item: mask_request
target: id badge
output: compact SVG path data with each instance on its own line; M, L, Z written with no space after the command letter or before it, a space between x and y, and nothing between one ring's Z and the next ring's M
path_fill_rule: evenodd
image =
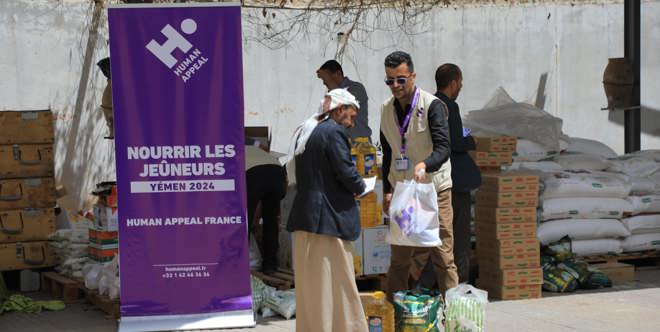
M405 171L409 169L410 165L410 160L406 157L401 156L403 157L395 159L395 169L398 171Z

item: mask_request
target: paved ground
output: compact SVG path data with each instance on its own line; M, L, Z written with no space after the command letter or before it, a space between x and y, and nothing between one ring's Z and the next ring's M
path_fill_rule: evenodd
M580 291L574 294L560 295L544 293L544 299L520 301L502 301L490 303L487 310L487 332L532 331L550 332L555 331L596 331L600 332L613 331L660 331L660 269L654 268L637 271L636 281L616 286L610 289L595 291ZM75 304L60 312L45 312L36 315L12 313L0 315L0 332L43 332L56 331L105 332L116 331L117 325L116 321L107 317L101 312L86 304ZM274 332L295 330L295 320L270 319L260 321L256 328L230 330L234 332ZM43 299L45 295L31 294Z

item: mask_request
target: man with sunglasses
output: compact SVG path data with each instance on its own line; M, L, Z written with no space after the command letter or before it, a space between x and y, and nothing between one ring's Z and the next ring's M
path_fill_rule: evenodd
M408 280L410 272L418 277L430 255L434 268L439 289L443 292L457 285L458 279L453 254L451 187L450 141L447 120L447 106L432 94L421 89L415 85L416 74L410 55L404 52L397 51L388 55L384 61L386 77L385 81L394 96L385 101L381 108L380 138L383 151L383 184L384 190L383 209L388 212L394 187L398 181L411 180L427 183L434 182L438 195L441 247L421 248L393 245L390 265L387 281L388 299L392 298L394 292L408 289Z

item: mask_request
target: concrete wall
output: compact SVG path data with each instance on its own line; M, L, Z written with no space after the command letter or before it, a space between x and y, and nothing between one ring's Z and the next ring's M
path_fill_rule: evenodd
M550 2L518 6L470 6L433 9L426 21L410 34L393 31L356 32L358 42L350 41L342 59L347 76L365 83L370 99L370 122L373 128L379 128L378 106L390 93L384 83L383 58L394 49L408 50L414 57L420 87L434 91L433 75L438 64L452 61L464 69L464 90L458 100L464 113L483 107L498 86L503 86L515 100L541 102L547 111L564 119L564 131L570 135L600 140L623 153L623 114L599 111L606 103L601 81L608 57L623 57L623 2L604 1L595 4L558 4ZM51 108L56 113L56 174L60 183L67 186L73 206L85 198L95 182L114 178L113 150L112 141L103 139L107 131L98 107L105 80L94 64L108 54L106 21L104 13L98 32L100 38L89 46L93 54L86 52L94 7L90 0L9 0L0 2L0 110L22 110ZM312 19L309 32L300 34L285 48L271 49L258 42L260 30L248 23L251 15L262 15L260 10L244 9L244 56L246 125L270 125L273 129L274 149L286 152L293 128L317 108L324 89L314 72L322 62L334 56L338 45L336 32L345 31L346 26L329 24L329 19L319 16ZM660 0L644 1L642 11L642 102L644 106L642 149L660 148L660 27ZM390 12L376 18L372 13L369 17L370 22L392 26L396 16ZM79 89L86 53L91 63L88 80L83 80L84 89ZM536 98L541 77L547 78L542 98ZM277 11L278 18L294 15L295 11Z

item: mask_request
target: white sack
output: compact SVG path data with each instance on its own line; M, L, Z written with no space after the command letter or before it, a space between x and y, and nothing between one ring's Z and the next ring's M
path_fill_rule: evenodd
M622 240L614 239L595 239L593 240L578 240L572 241L572 251L574 255L581 256L595 255L606 254L619 254L623 251L621 245Z
M559 141L562 136L562 120L530 104L516 102L508 95L504 89L500 87L496 90L495 94L483 109L469 112L465 117L463 122L465 126L475 131L481 131L527 139L535 142L545 147L546 150L559 151L560 147Z
M563 170L562 166L552 161L525 162L524 161L520 162L514 162L510 167L509 165L508 170L524 170L537 171L549 173L554 172L560 172Z
M617 153L612 149L608 146L601 142L594 140L582 138L574 137L570 137L570 143L565 151L567 152L588 154L600 156L605 158L609 158L616 157Z
M648 177L660 169L660 164L656 162L653 158L637 156L637 157L629 155L625 155L609 159L608 161L610 165L607 171L623 173L630 176L639 177Z
M100 276L103 269L103 265L101 264L94 264L85 275L85 281L84 279L85 287L88 289L95 290L93 289L98 289L98 282L99 276Z
M557 241L568 235L572 240L584 240L604 238L610 238L625 237L630 235L630 231L617 219L562 219L543 222L538 226L537 236L540 242L545 245Z
M660 250L660 233L650 233L648 234L639 234L633 235L627 238L622 241L622 247L624 252L630 252L646 250Z
M629 155L645 157L646 158L654 159L655 161L660 162L660 149L651 149L649 150L643 150L634 152L629 154Z
M650 215L641 215L623 219L622 222L631 233L632 234L659 233L660 233L660 214L652 214Z
M541 179L544 185L543 198L572 197L618 197L623 198L628 196L630 192L631 186L627 176L601 172L597 173L593 172L581 172L577 173L571 172L557 172L553 173L549 173Z
M517 141L516 150L513 155L513 160L521 162L533 162L553 156L559 153L559 151L554 149L547 148L542 145L529 140L523 139L518 139Z
M631 195L637 196L641 196L650 195L658 191L658 184L652 179L648 177L640 177L630 176L631 190Z
M625 199L631 204L631 208L629 212L634 215L645 213L660 213L660 195L648 195L644 196L630 196Z
M562 198L543 199L542 203L541 220L564 219L620 219L625 211L629 211L633 208L627 200L620 198L594 197L566 197Z
M582 154L563 154L554 157L554 161L561 165L564 170L572 170L576 171L585 170L597 170L599 171L608 169L610 165L609 161L602 157L594 155Z

